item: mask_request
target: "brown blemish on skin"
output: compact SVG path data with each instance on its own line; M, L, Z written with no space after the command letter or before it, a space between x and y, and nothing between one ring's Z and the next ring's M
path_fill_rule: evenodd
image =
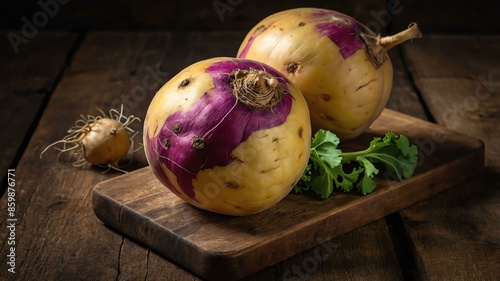
M243 163L243 162L244 161L239 158L232 155L232 157L233 157L235 162L240 163L240 164Z
M378 79L373 79L364 84L358 87L355 91L357 91L365 87L371 83L372 82L376 81Z
M288 73L294 73L298 70L299 66L299 64L294 62L290 62L292 63L287 64L285 68Z
M297 25L300 27L304 26L307 24L305 22L301 22Z
M191 78L187 78L189 79L184 79L180 84L178 87L179 89L182 88L183 88L189 85L191 81Z
M333 121L334 119L334 118L330 116L323 113L320 113L320 117L328 121Z
M264 25L260 25L255 31L254 34L258 32L261 32L267 29L267 26L263 24Z
M299 127L298 134L300 138L302 138L303 132L303 128L301 127Z
M153 130L153 135L157 135L156 134L158 127L156 124L154 131Z
M176 123L174 124L172 129L173 133L177 134L181 132L182 128L182 127L180 123Z
M278 169L280 166L279 165L277 166L267 170L263 170L259 172L263 174L271 172L274 170Z
M320 97L326 102L330 101L332 99L331 95L325 94L321 94Z
M224 183L226 187L233 189L241 189L245 187L243 186L242 186L234 182L230 181L228 182L226 182Z
M164 149L168 149L169 145L169 142L168 138L163 138L161 144Z
M192 140L191 146L196 149L200 150L205 148L205 143L203 138L198 137L194 137Z

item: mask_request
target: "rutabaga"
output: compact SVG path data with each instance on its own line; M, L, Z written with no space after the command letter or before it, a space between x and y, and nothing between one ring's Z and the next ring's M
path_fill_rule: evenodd
M368 28L347 15L335 11L313 8L298 8L277 13L265 18L250 31L242 43L238 52L238 57L256 60L268 64L284 74L297 85L305 97L310 109L313 132L323 129L333 132L342 140L353 139L365 131L380 114L386 105L392 88L393 70L387 50L409 39L422 37L416 24L411 24L407 30L393 36L381 37Z
M257 213L271 207L287 195L301 176L308 162L311 138L311 131L308 107L299 89L275 69L261 63L245 59L225 58L212 58L190 65L170 80L157 92L148 109L144 124L144 148L150 166L159 180L180 198L197 207L217 213L239 216Z

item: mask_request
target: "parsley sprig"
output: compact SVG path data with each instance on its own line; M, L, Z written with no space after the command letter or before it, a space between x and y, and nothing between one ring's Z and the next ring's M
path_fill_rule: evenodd
M382 164L397 181L410 178L415 170L418 158L418 151L416 145L410 145L408 138L403 135L397 135L393 132L386 133L384 137L376 137L370 142L370 146L366 150L350 152L343 152L338 147L340 140L335 134L326 130L319 130L312 139L309 162L301 178L294 188L294 191L299 193L303 191L311 190L322 198L328 198L335 187L349 193L355 186L358 192L364 195L371 193L376 187L375 177L379 171L376 165Z

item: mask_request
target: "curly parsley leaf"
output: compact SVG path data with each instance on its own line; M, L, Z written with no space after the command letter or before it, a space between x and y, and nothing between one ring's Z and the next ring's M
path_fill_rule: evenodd
M299 192L310 190L314 192L322 198L328 198L336 187L345 192L350 192L355 186L361 194L365 195L371 193L376 187L376 182L374 178L379 172L375 165L376 163L383 164L396 180L401 180L410 178L415 170L418 159L418 151L416 145L410 145L408 138L403 135L397 135L393 132L387 132L383 138L377 137L372 140L369 146L366 150L351 152L342 152L338 147L340 140L336 135L326 130L319 130L315 135L312 140L310 157L308 165L301 178L294 188L295 192Z

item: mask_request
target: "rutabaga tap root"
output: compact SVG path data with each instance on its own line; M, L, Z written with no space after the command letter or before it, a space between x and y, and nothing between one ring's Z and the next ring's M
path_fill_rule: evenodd
M74 126L67 131L69 133L64 138L49 145L41 152L40 157L50 148L53 147L59 151L59 155L68 152L77 158L73 163L73 167L81 167L89 163L93 165L104 167L127 173L119 167L119 161L128 155L133 153L142 147L134 148L134 138L138 133L128 126L134 122L141 119L132 115L128 116L123 115L123 105L120 110L111 109L108 116L100 108L101 116L85 115L80 115L81 119L77 120ZM57 147L58 144L62 144L62 147Z

